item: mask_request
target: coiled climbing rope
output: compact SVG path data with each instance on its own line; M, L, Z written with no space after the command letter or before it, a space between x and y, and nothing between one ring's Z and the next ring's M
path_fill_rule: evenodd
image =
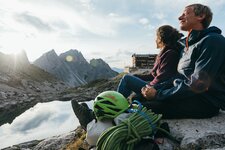
M123 122L116 126L114 126L106 130L99 138L97 144L97 150L133 150L135 144L136 144L144 137L149 136L153 138L160 125L160 120L162 116L161 114L156 114L151 111L152 110L147 110L144 106L142 109L131 114L131 116L123 121Z

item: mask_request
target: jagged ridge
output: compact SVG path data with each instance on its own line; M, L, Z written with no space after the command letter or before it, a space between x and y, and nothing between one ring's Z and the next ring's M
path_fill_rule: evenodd
M92 81L99 79L105 79L113 77L117 75L118 73L112 70L108 64L106 63L101 59L92 59L89 64L83 56L82 53L77 50L72 49L68 51L57 56L56 51L52 50L44 54L34 62L34 64L48 72L54 75L58 78L67 83L68 85L76 87L77 86L83 85Z

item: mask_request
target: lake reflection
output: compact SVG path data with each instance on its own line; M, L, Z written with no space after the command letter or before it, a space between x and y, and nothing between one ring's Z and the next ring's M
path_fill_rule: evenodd
M70 101L66 102L54 101L53 102L43 103L39 103L22 114L14 119L14 121L10 124L5 124L1 126L0 127L0 148L2 148L6 147L20 143L29 141L34 140L38 140L42 139L56 135L59 135L74 130L79 124L79 122L74 113L72 109L71 103ZM88 102L89 107L92 108L93 106L93 102Z

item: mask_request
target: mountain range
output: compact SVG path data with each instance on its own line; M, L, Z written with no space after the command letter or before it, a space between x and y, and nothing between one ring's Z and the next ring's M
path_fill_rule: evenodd
M54 75L59 79L63 81L68 85L74 87L86 84L92 81L100 79L105 79L113 77L117 75L118 74L117 72L112 70L108 64L101 59L91 59L89 64L83 56L82 53L77 50L73 49L61 54L58 56L54 50L52 50L44 54L39 58L33 62L33 64Z
M0 126L5 123L10 122L17 116L22 113L27 109L33 106L39 102L45 102L62 99L63 100L67 99L71 99L71 95L67 96L67 92L61 93L72 87L77 87L97 79L100 79L100 81L104 81L109 78L117 75L118 73L114 71L101 59L92 59L89 64L80 52L76 50L71 50L64 53L58 56L53 49L36 60L34 64L30 63L24 50L16 55L14 54L10 55L6 54L0 52Z

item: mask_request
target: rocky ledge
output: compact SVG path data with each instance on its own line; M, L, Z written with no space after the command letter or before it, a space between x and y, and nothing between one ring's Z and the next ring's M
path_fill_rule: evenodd
M225 112L221 111L218 116L213 117L208 119L184 119L164 120L169 123L171 134L181 141L181 144L178 146L171 142L171 141L167 140L160 146L162 150L174 149L191 150L197 150L208 149L212 150L217 149L225 149Z
M173 149L182 150L200 150L204 149L213 150L225 149L225 112L221 111L219 115L208 119L182 119L166 120L162 120L169 124L170 130L172 135L181 141L181 145L177 145L173 142L165 138L162 144L159 144L161 150L175 150ZM85 131L78 127L77 129L66 134L52 137L41 141L33 141L10 147L3 149L6 150L18 150L23 149L30 150L28 149L37 150L46 150L53 149L60 150L65 149L69 150L88 149L88 146L84 139L85 135Z

